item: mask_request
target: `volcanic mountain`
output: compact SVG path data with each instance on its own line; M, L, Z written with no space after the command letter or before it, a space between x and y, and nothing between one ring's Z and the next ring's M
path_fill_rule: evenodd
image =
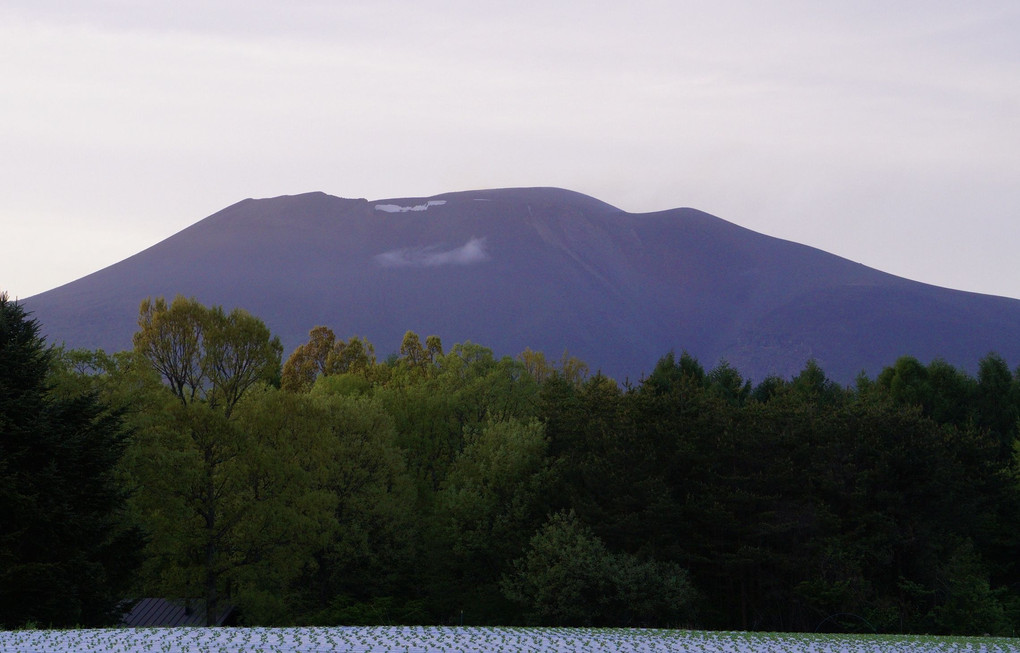
M40 322L49 342L115 351L130 347L140 301L146 297L183 295L226 308L242 307L262 319L283 340L286 356L317 324L331 327L340 339L360 335L373 343L380 357L397 350L406 330L439 335L446 346L468 340L490 347L498 356L515 355L529 347L557 360L565 350L618 380L639 380L666 352L687 350L709 369L724 360L757 383L767 375L793 376L812 358L835 380L848 384L861 371L872 376L904 354L927 361L937 357L972 371L979 359L994 350L1014 365L1020 358L1020 301L945 289L896 277L806 246L756 233L696 210L684 208L644 214L627 213L588 196L551 187L460 192L427 197L378 200L345 199L318 193L238 202L124 261L22 302Z

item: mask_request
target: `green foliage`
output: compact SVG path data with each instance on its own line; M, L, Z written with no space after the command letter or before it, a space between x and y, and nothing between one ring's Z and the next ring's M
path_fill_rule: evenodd
M283 365L282 374L282 387L287 390L304 392L310 390L319 378L344 374L356 374L368 377L376 366L374 348L370 343L355 336L348 341L337 340L332 330L323 326L317 326L310 331L308 342L298 346Z
M553 480L546 453L547 447L543 426L535 420L524 422L512 420L485 424L481 430L468 436L464 447L453 463L437 495L433 531L436 541L444 543L433 565L441 569L451 579L445 592L471 600L451 603L446 610L468 609L472 620L496 620L509 609L499 589L500 579L512 560L521 554L531 533L539 526L546 494Z
M298 346L283 365L282 374L282 387L287 390L298 391L306 391L311 388L317 378L332 372L329 363L336 341L335 335L330 328L322 326L316 326L309 332L309 342Z
M202 596L215 608L230 600L248 623L532 623L650 626L695 625L717 629L792 631L824 630L1016 634L1020 619L1020 463L1020 379L994 354L980 361L976 378L943 362L903 357L873 379L861 376L853 389L836 386L812 360L793 379L767 378L755 388L725 361L709 372L689 353L665 355L638 385L622 387L566 353L557 362L527 348L517 359L498 358L485 346L465 341L444 350L440 338L407 332L399 353L377 364L371 344L355 337L345 342L320 325L290 357L279 374L279 345L257 318L179 298L143 302L134 351L114 353L17 348L1 362L0 425L17 436L0 443L0 498L26 510L39 493L23 491L17 469L65 432L55 427L42 437L32 428L80 413L128 446L108 475L116 489L134 494L111 532L127 533L135 522L150 536L134 591L165 596ZM19 512L16 531L0 530L0 565L7 564L31 521ZM38 487L60 487L60 475L43 465ZM90 413L75 402L85 395L98 400Z
M517 359L531 378L539 383L543 383L555 375L573 385L580 385L588 378L590 371L586 362L564 351L559 361L548 361L543 352L526 349L518 355Z
M349 596L341 594L334 597L327 608L309 617L308 622L313 625L323 625L344 624L348 627L353 626L374 626L398 624L418 625L429 621L430 617L422 599L407 599L388 596L381 596L359 601Z
M292 525L305 500L300 476L278 464L293 459L278 447L292 442L264 435L232 417L244 397L262 384L274 382L279 378L281 345L260 320L238 308L227 314L219 307L206 308L195 300L179 296L169 305L161 298L142 301L134 341L135 355L147 361L161 377L177 405L165 405L162 419L148 424L141 434L129 470L138 486L136 510L151 535L148 564L149 588L165 596L204 597L208 623L213 623L221 606L220 596L250 592L251 580L244 574L259 565L277 571L267 560L284 546L271 544L286 540L301 541ZM278 529L292 527L285 538Z
M402 341L400 348L400 363L403 368L413 373L423 375L427 375L432 364L435 352L432 347L428 353L421 343L418 334L412 331L407 331Z
M943 594L935 610L934 621L939 631L946 634L975 635L986 633L997 635L1009 635L1011 631L1004 607L1001 602L1002 591L992 591L988 577L988 573L974 549L973 544L969 539L953 549L949 558L941 568L938 580L938 591Z
M324 549L317 554L317 569L307 569L302 584L324 597L342 593L357 601L390 595L411 575L418 542L414 513L413 485L407 474L404 459L396 445L393 421L376 398L361 396L337 396L312 397L325 419L324 446L315 451L323 467L322 487L336 500L333 517L336 521L336 530Z
M522 364L507 357L497 360L490 349L469 342L454 346L449 353L439 357L425 368L411 367L404 361L400 362L392 379L376 391L387 411L395 420L398 443L405 452L410 473L416 478L421 500L428 502L441 485L450 465L462 448L467 435L476 431L487 422L529 417L534 414L534 398L539 388L524 370Z
M369 395L373 388L372 382L363 375L354 373L346 373L320 377L311 388L311 394L340 395Z
M251 623L289 623L318 610L316 597L346 592L369 597L389 588L394 576L409 569L414 539L410 511L413 501L400 454L393 445L393 423L371 398L324 394L297 394L265 387L246 396L229 419L206 405L168 405L169 422L151 431L137 453L135 475L147 479L137 501L153 534L149 563L155 591L168 596L229 596Z
M279 376L282 347L278 338L272 337L264 323L242 309L235 309L226 315L221 307L206 308L194 299L177 296L169 306L162 297L142 300L138 320L139 329L133 339L135 351L148 360L181 402L186 404L202 400L220 409L228 416L242 396L257 383L275 381Z
M752 387L750 381L745 381L737 370L724 361L716 368L709 372L705 379L711 392L731 404L740 405L747 401L751 394Z
M461 453L457 456L443 484L439 499L444 519L457 534L454 551L484 551L494 548L501 549L518 538L517 534L527 529L527 520L534 505L540 501L545 484L549 482L546 455L547 444L542 425L536 421L524 423L513 420L489 424L478 433L470 437Z
M704 384L706 377L705 369L685 350L678 361L672 351L658 361L649 377L642 382L642 386L656 394L664 394L670 392L679 387L698 387Z
M827 378L824 372L814 359L808 361L805 367L790 383L790 390L818 404L825 405L838 404L844 400L846 393L836 384Z
M515 564L516 570L504 581L504 590L509 598L525 606L529 621L543 625L593 626L605 616L606 603L611 592L611 582L606 574L610 555L602 542L572 514L558 513L533 537L524 558Z
M225 574L231 567L227 550L235 539L232 527L244 513L245 507L239 497L243 482L237 470L240 452L245 443L242 432L221 413L202 403L187 405L169 399L164 405L162 420L139 433L127 461L128 470L139 486L133 500L133 506L151 537L147 551L145 592L158 596L179 597L202 597L209 599L212 612L217 609L219 596L227 591Z
M119 618L118 608L138 561L141 538L124 520L125 491L114 473L128 437L121 413L103 404L95 393L86 389L61 395L51 392L50 366L53 356L39 335L39 327L19 305L0 292L0 525L0 627L14 627L29 622L58 626L111 624Z
M531 540L525 556L516 562L514 572L504 579L503 588L508 597L524 606L529 620L534 623L576 626L629 626L654 624L675 624L689 615L693 592L682 569L675 565L641 561L629 555L610 553L603 543L571 513L556 513Z

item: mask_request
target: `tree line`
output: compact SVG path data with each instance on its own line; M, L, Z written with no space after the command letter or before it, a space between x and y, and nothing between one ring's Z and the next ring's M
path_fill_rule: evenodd
M230 605L246 624L505 624L698 627L711 629L1015 634L1020 621L1018 430L1020 374L992 353L979 363L976 377L939 360L926 364L907 357L847 388L834 384L813 361L792 379L766 378L755 385L726 363L708 371L689 354L668 353L638 383L621 385L566 354L554 361L530 349L511 359L470 341L445 348L438 337L407 332L399 351L379 361L371 343L357 336L344 340L320 325L284 360L281 344L258 317L181 298L143 301L132 350L114 353L46 347L35 321L0 294L0 625L98 625L115 621L126 597L202 598L210 624Z

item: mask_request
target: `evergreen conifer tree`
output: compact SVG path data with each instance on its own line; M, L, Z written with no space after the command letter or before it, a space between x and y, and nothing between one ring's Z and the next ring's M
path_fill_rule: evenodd
M65 398L52 395L47 380L51 355L39 333L39 324L18 304L0 292L0 627L17 627L32 621L41 626L93 626L115 623L142 544L139 531L126 527L123 515L125 495L114 474L125 442L126 434L121 415L102 404L94 394Z

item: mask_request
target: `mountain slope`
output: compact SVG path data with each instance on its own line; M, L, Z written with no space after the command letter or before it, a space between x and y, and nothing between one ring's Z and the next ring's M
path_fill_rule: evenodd
M130 347L139 302L147 296L192 295L204 303L243 307L263 319L283 340L287 354L318 323L332 327L339 337L367 336L381 356L396 350L406 329L441 336L445 344L471 340L493 348L498 355L515 355L528 346L556 359L566 349L616 378L636 380L669 350L688 350L708 368L724 359L757 382L768 374L791 376L812 357L835 379L848 383L861 370L873 375L905 353L926 361L937 356L968 369L992 349L1014 364L1020 359L1020 301L943 289L895 277L812 248L758 234L691 208L632 215L590 197L559 189L535 188L474 191L370 202L315 193L239 202L120 263L25 301L53 343L112 350Z

